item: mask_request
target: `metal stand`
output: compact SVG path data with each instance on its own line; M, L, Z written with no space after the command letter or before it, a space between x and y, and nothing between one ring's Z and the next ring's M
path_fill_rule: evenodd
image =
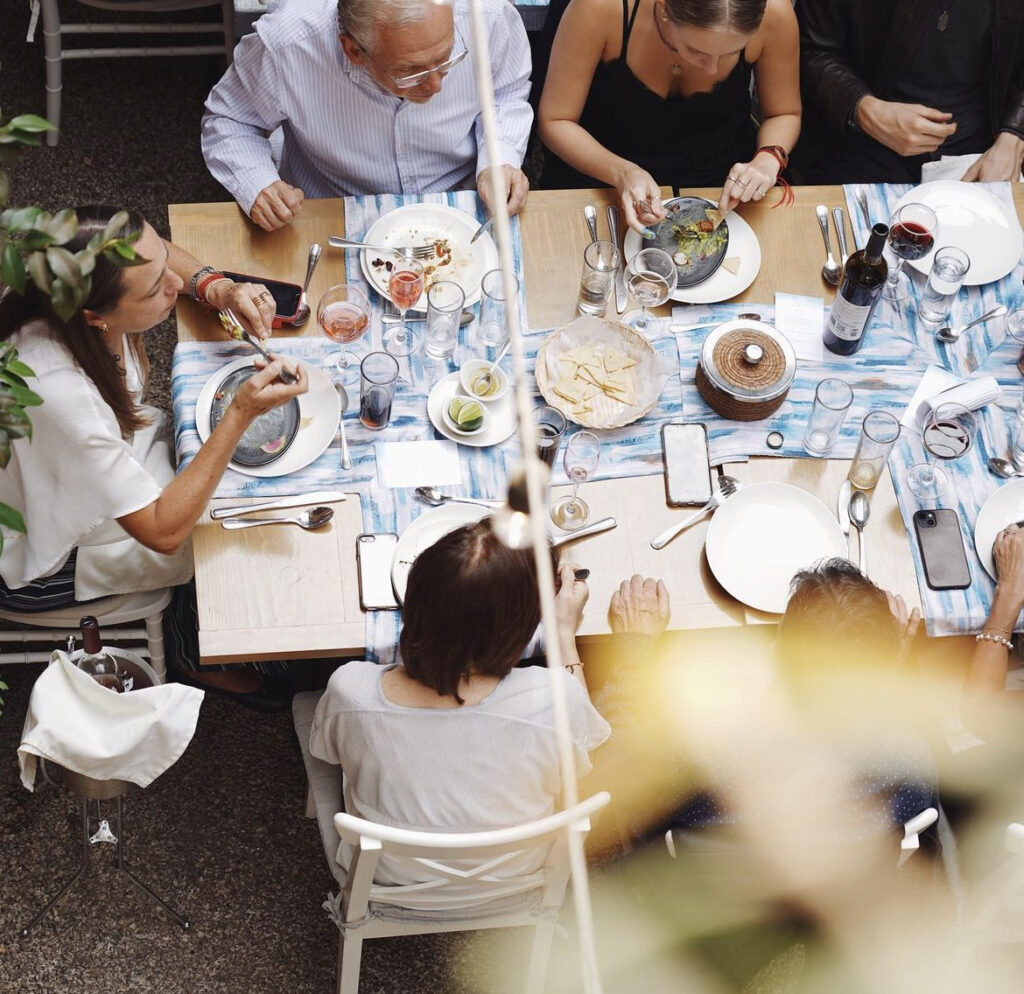
M98 843L116 844L116 866L135 886L156 903L185 931L190 930L190 922L178 914L146 884L134 874L125 859L123 821L123 793L117 793L116 798L117 828L116 837L110 830L108 821L100 818L100 800L96 799L99 829L90 837L88 807L89 797L79 795L81 814L81 844L79 848L80 858L76 873L43 907L20 932L21 937L27 937L31 929L60 901L66 896L78 880L89 873L91 846Z

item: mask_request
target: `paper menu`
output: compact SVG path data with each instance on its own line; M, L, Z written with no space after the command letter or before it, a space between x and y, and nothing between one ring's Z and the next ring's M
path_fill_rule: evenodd
M462 483L457 444L449 440L415 440L417 441L375 442L375 456L379 483L382 487L395 488L405 488L421 486L456 486Z
M775 326L791 343L798 359L819 363L823 360L824 304L820 298L804 296L780 292L775 294Z

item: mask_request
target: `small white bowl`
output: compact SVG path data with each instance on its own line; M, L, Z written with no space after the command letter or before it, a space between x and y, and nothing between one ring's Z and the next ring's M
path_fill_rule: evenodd
M460 387L469 398L480 400L483 404L492 404L504 398L509 391L510 384L508 375L499 366L494 370L493 377L499 384L498 390L486 397L475 394L472 388L472 381L481 371L490 367L491 363L485 360L475 359L467 361L460 369L459 374Z
M442 416L445 425L453 432L462 436L474 436L482 434L487 428L490 422L490 413L486 406L481 403L482 421L478 427L469 432L455 422L450 413L451 404L456 398L468 402L475 400L479 402L479 398L458 394L445 402L441 410Z

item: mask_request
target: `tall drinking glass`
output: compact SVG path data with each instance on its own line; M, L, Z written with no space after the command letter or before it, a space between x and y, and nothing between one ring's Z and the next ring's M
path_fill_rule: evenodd
M486 347L496 347L502 345L508 336L507 309L509 302L506 296L502 269L495 269L486 273L481 283L481 300L478 333L479 344ZM518 279L512 274L513 292L518 296L519 288Z
M589 520L590 513L588 504L578 497L579 486L591 477L598 466L600 451L600 441L594 433L587 431L580 431L571 437L566 446L564 456L564 468L573 485L571 494L560 498L551 506L551 520L559 527L565 530L574 530L581 527Z
M862 490L869 490L875 487L885 467L889 455L900 433L900 422L890 413L882 411L872 411L863 420L857 448L848 475L853 486Z
M640 307L639 311L629 316L625 323L639 333L644 334L653 322L646 308L659 306L667 302L677 287L678 277L676 266L671 256L659 249L652 248L641 250L631 259L627 270L626 287L629 297Z
M896 259L895 265L890 267L884 292L885 299L893 303L899 303L909 297L909 279L902 271L903 262L920 259L931 251L938 231L938 220L934 211L924 204L910 203L898 209L891 217L888 244Z
M464 291L460 285L452 281L438 281L431 286L427 294L427 309L425 331L425 351L434 358L443 359L453 355L457 341L465 295Z
M534 413L537 436L537 455L549 468L553 468L557 454L559 442L567 427L567 421L563 414L555 408L545 405L535 409Z
M590 243L584 251L577 308L581 314L604 316L614 284L619 262L619 251L612 242L599 240Z
M360 366L361 379L360 386L360 421L367 428L375 430L383 429L390 421L393 401L399 372L398 360L389 352L371 352L364 357Z
M400 322L385 333L383 341L386 351L396 356L408 356L417 351L420 343L420 336L406 326L406 313L419 299L422 294L424 285L424 272L422 264L414 259L402 258L394 263L389 278L388 292L400 316Z
M329 288L320 299L317 311L318 322L325 336L337 343L350 344L362 338L369 326L370 304L364 292L354 285L340 284ZM358 379L359 357L348 349L326 355L320 365L333 381L353 385Z
M935 253L925 289L919 305L919 315L923 320L934 323L940 323L946 320L951 308L952 303L959 291L970 268L970 259L964 251L953 246L948 246L940 249Z
M853 391L846 382L837 378L826 378L819 382L816 388L812 409L805 431L804 446L809 453L816 455L826 455L833 446L853 400Z

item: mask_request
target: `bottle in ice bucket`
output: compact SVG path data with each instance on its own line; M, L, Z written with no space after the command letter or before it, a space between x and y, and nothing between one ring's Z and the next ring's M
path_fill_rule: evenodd
M83 644L83 652L78 662L79 668L94 678L100 685L121 693L124 688L117 663L114 657L103 649L97 619L92 616L84 616L80 622Z

